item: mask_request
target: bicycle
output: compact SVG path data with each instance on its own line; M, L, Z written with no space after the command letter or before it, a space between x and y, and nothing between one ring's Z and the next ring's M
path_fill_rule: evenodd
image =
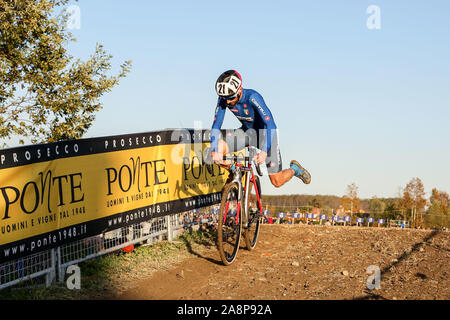
M247 155L243 157L238 155L224 156L224 160L230 160L234 162L235 170L230 172L231 179L225 185L222 194L218 220L218 250L222 261L226 266L230 265L235 261L239 247L242 230L244 235L246 248L253 251L257 243L260 225L260 217L262 216L261 191L261 187L259 177L254 174L252 163L253 156L255 155L256 149L252 147L246 147L245 150ZM263 176L258 164L256 169L259 176ZM239 163L243 160L244 164ZM243 185L242 180L246 183ZM254 193L252 195L252 188Z

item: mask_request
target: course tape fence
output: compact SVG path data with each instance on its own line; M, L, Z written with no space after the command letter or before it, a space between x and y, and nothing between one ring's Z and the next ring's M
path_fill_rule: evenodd
M0 290L20 283L29 280L37 278L43 279L47 287L56 280L61 283L65 281L66 271L69 266L113 252L137 243L146 243L151 244L165 239L171 241L186 230L198 229L202 225L212 226L217 220L217 215L211 214L207 216L200 215L198 210L178 213L152 219L116 229L97 235L67 243L58 247L0 264Z

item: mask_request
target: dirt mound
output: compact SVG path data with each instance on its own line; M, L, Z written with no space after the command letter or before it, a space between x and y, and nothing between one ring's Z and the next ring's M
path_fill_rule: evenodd
M262 225L259 241L254 251L249 252L241 246L237 259L233 265L226 267L221 264L216 247L212 246L193 249L194 257L185 259L173 269L156 271L151 278L140 280L130 289L117 296L118 299L187 299L191 300L204 299L262 300L345 299L450 299L449 267L450 263L450 232L377 228L325 226L289 225ZM377 269L381 277L377 283ZM379 289L374 288L379 283Z

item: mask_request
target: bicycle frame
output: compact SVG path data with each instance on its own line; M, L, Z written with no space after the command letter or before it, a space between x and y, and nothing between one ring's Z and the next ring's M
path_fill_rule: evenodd
M253 168L256 168L259 176L262 176L259 165L252 166L253 156L251 147L247 147L245 150L246 155L244 157L235 155L222 157L225 160L231 160L233 164L233 170L230 170L230 175L222 193L222 197L220 209L220 215L221 219L218 224L218 239L217 243L219 252L223 263L228 266L235 260L239 247L239 243L242 235L244 236L246 246L248 250L253 250L256 244L259 231L259 220L262 209L259 178L255 174ZM251 200L253 208L254 209L253 201L258 201L256 211L249 209ZM251 183L255 187L255 192L251 192ZM254 199L254 193L256 194L256 199Z
M238 169L234 172L234 176L232 181L238 183L239 188L238 197L237 215L236 224L239 223L239 215L241 207L242 193L242 172L244 172L245 185L244 186L244 202L243 216L245 224L248 225L248 214L247 210L248 206L250 186L250 182L253 184L255 191L260 212L263 213L261 201L258 189L256 183L255 175L253 169L251 160L249 154L250 154L249 147L245 147L246 155L244 158L244 164L237 163L239 156L233 156L232 159ZM225 211L228 212L228 202ZM226 215L225 213L224 219L226 219Z

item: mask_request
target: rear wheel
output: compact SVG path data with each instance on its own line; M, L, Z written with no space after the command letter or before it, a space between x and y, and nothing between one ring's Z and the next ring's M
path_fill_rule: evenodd
M248 203L247 207L248 217L248 226L244 229L244 234L246 246L248 250L253 250L256 245L258 237L260 225L260 218L262 214L257 199L256 191L253 182L249 184L250 189ZM255 176L255 181L259 197L261 197L261 188L259 178L258 176Z
M239 185L235 182L226 185L223 191L219 215L217 239L218 249L221 259L225 266L233 263L237 255L240 240L242 223L241 214L241 204L239 198Z

